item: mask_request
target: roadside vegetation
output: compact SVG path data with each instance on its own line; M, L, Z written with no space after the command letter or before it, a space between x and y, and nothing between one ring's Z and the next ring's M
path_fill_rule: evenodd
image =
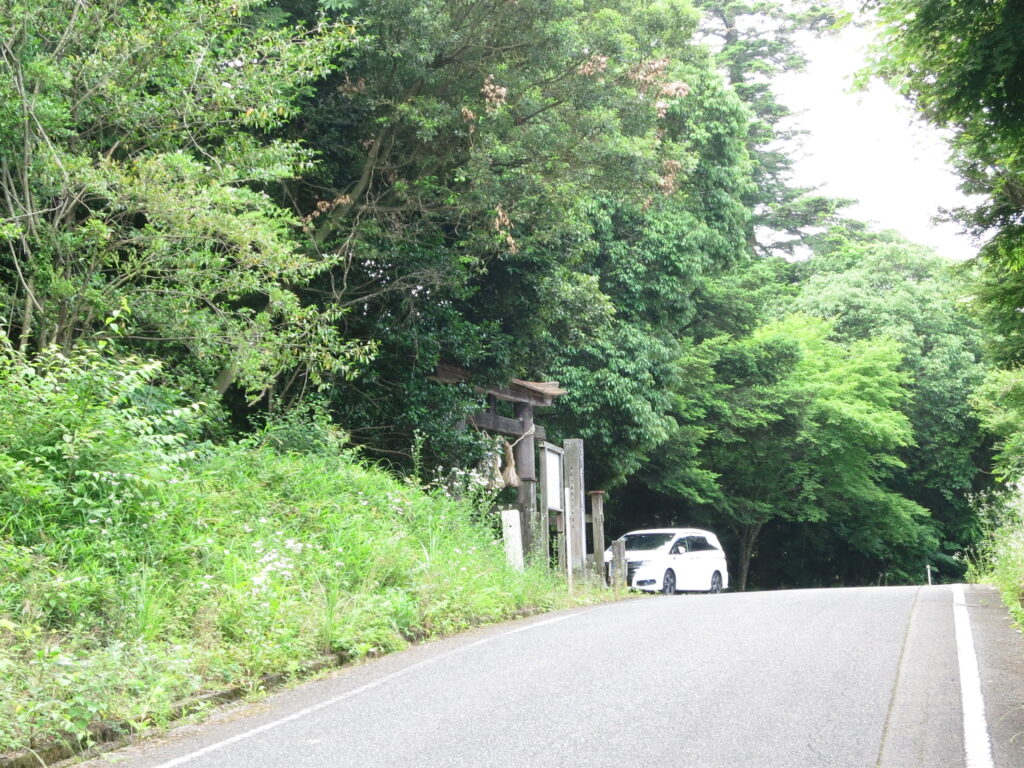
M995 531L991 545L992 568L984 576L986 581L991 580L997 587L1018 628L1024 632L1024 515L1018 507L1009 519Z
M1019 480L1024 469L1024 379L1020 368L994 369L976 394L974 404L982 418L984 425L995 438L994 469L1006 483L999 490L980 496L974 503L982 533L971 563L970 576L977 581L989 581L997 586L1018 627L1024 632L1024 490Z
M1024 499L1015 491L978 502L979 516L982 521L983 535L978 546L971 555L968 575L971 581L991 583L997 587L1017 627L1024 632Z
M298 420L272 425L243 440L214 444L202 438L213 416L204 406L182 403L157 385L159 365L89 353L70 357L48 352L29 364L9 355L0 357L0 649L0 753L58 737L80 737L96 721L161 722L177 699L238 685L258 688L262 674L291 672L326 653L348 660L396 650L414 641L571 603L564 582L539 569L520 573L509 568L485 506L454 500L440 490L425 491L361 460L338 432L320 423ZM584 589L574 600L596 599Z

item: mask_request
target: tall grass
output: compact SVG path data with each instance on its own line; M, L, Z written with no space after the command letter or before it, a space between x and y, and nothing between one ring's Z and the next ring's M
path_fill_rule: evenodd
M990 581L999 589L1003 600L1017 626L1024 631L1024 496L1019 488L1012 487L1006 491L978 501L976 506L983 529L982 543L978 548L969 566L968 577L975 581Z
M154 363L106 359L98 353L70 359L54 354L29 364L7 353L0 363L0 751L22 748L61 734L83 737L91 721L161 721L175 701L198 692L241 683L255 688L264 673L294 671L301 663L328 651L348 659L397 650L412 641L567 603L564 584L541 568L520 573L508 567L485 511L418 488L362 462L324 425L306 425L312 452L287 451L282 440L263 438L219 445L201 442L204 408L179 404L151 384L160 371Z

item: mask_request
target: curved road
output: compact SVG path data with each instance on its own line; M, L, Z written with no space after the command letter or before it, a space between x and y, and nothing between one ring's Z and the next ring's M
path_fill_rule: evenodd
M94 759L87 766L117 764L126 768L241 768L273 766L296 768L488 766L576 766L704 768L1024 767L1024 646L990 587L942 587L814 590L647 598L563 612L472 632L338 672L326 679L278 693L262 702L225 710L203 725L180 728L167 736ZM969 628L957 636L954 603L960 594ZM964 644L973 645L975 664L960 675Z

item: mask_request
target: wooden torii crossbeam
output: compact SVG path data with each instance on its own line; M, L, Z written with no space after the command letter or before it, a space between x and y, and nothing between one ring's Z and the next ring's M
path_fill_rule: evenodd
M543 524L545 534L547 530L547 509L542 515L538 512L536 496L537 471L535 441L545 439L543 427L534 423L534 407L553 407L556 398L567 393L557 382L535 382L514 379L505 387L476 387L477 391L487 395L488 410L467 416L466 421L477 428L516 438L514 456L519 482L517 500L523 537L523 550L528 553L534 549L535 534ZM456 366L438 365L436 380L445 383L464 383L470 378L466 371ZM497 414L497 401L511 402L514 407L514 419Z

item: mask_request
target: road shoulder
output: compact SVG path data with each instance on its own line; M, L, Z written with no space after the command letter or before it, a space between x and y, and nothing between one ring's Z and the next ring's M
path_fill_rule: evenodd
M879 768L906 768L910 766L947 766L950 755L964 754L958 670L954 662L957 657L956 641L952 628L952 612L950 594L948 587L922 587L918 592L908 625L878 764Z
M965 593L977 657L994 764L998 768L1011 768L1024 766L1024 636L1014 627L996 589L990 585L972 585L965 588Z

